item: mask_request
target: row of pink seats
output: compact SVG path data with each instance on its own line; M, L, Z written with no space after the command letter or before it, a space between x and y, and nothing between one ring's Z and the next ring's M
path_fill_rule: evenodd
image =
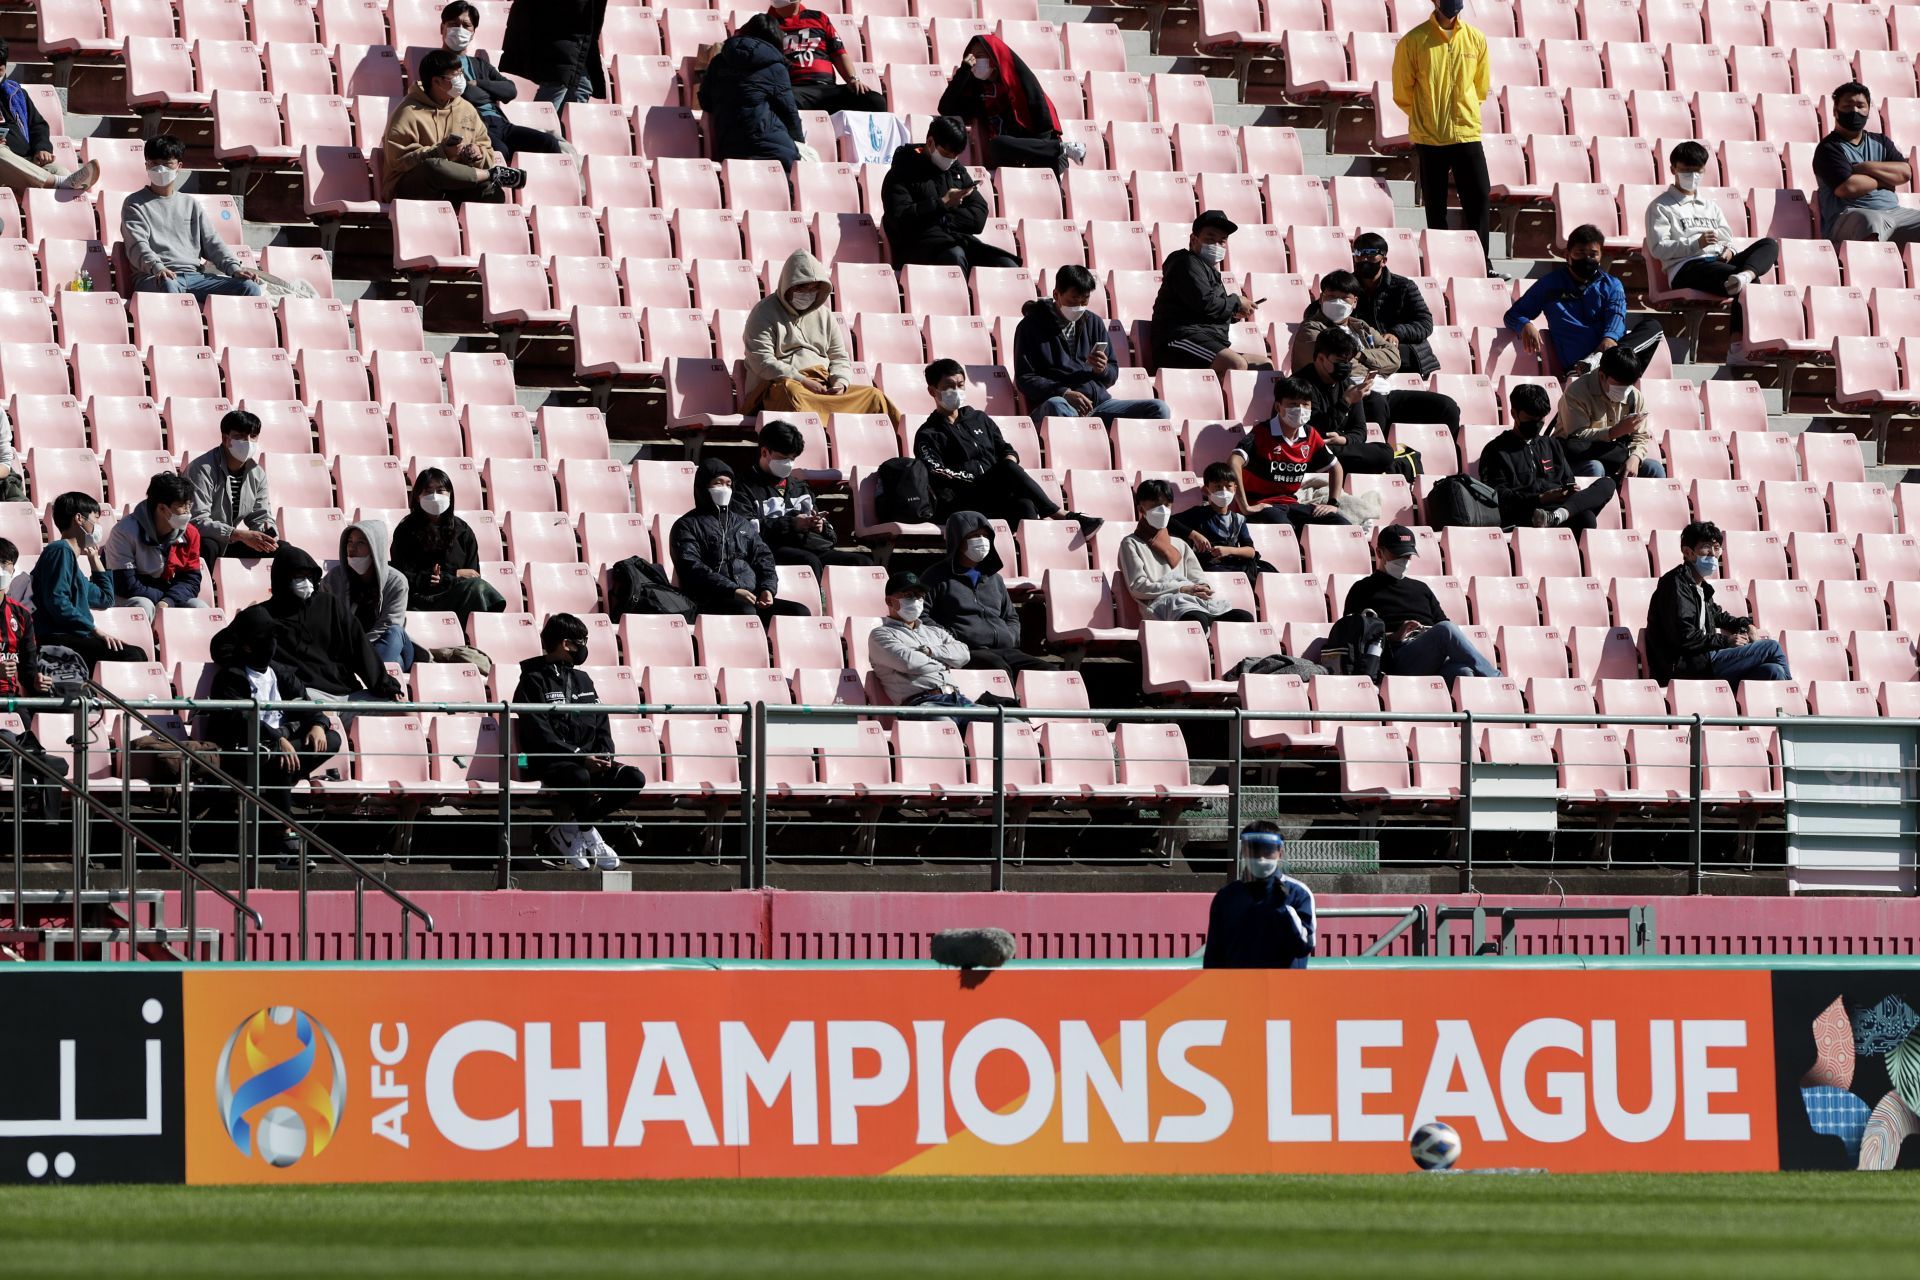
M1744 349L1749 355L1799 357L1830 354L1838 338L1877 336L1895 340L1920 332L1920 291L1899 287L1864 289L1856 286L1816 285L1806 287L1790 284L1754 285L1742 300Z
M9 341L59 345L71 351L81 345L135 346L143 350L161 347L259 348L357 350L368 357L378 351L425 351L425 331L418 306L408 301L364 299L348 304L329 298L211 297L203 303L190 295L136 292L130 299L109 291L79 292L61 289L49 295L36 292L0 292L0 320Z

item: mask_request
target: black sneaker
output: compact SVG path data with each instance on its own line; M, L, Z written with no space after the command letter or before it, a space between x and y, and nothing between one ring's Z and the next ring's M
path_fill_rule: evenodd
M1104 519L1076 512L1064 512L1066 517L1077 522L1084 537L1090 538L1092 534L1104 525Z
M511 190L525 187L526 175L524 170L507 166L496 166L492 171L492 178L497 185L504 190Z

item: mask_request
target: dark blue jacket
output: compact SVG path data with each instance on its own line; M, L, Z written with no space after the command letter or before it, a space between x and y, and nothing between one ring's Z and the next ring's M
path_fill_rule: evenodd
M1313 894L1303 883L1278 872L1262 882L1235 881L1222 888L1213 899L1203 963L1204 968L1305 968L1317 942Z
M1626 333L1626 293L1619 279L1608 272L1583 285L1564 264L1533 284L1506 313L1505 323L1515 334L1522 332L1527 324L1545 313L1548 320L1547 336L1564 370L1594 354L1603 339L1620 340Z
M800 158L796 144L804 139L804 127L795 105L787 62L783 50L756 37L738 35L726 41L712 60L699 88L699 99L713 136L714 159L774 159L789 167Z
M1109 341L1107 321L1090 310L1081 316L1069 333L1063 336L1061 318L1050 300L1036 299L1026 304L1015 334L1015 381L1030 411L1046 400L1073 390L1087 396L1093 404L1104 403L1118 375L1118 362L1111 357L1104 373L1096 374L1089 365L1095 344Z

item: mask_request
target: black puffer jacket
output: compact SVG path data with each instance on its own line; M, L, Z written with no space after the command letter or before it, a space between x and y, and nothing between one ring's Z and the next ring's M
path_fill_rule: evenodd
M1356 304L1355 315L1380 332L1391 334L1398 339L1401 353L1401 371L1429 375L1439 370L1439 364L1428 341L1435 327L1431 311L1417 283L1411 278L1394 274L1382 267L1382 280L1371 294L1363 289Z
M613 755L614 745L608 715L602 711L547 715L518 715L515 720L515 742L536 766L558 757L578 755ZM598 704L600 700L592 679L574 664L541 655L521 661L521 674L512 697L513 703L561 705Z
M608 0L538 0L510 8L500 50L500 70L543 84L574 84L583 75L591 81L593 98L608 98L608 79L598 50Z
M700 465L694 481L694 509L676 520L669 535L670 552L682 589L697 601L726 596L737 590L775 592L778 588L777 567L773 555L757 531L750 511L742 509L747 500L744 493L736 493L735 504L721 511L706 493L716 476L734 477L732 469L726 462L711 458Z
M960 511L949 517L945 526L947 554L921 577L927 592L927 614L971 648L1019 648L1021 626L1001 573L1003 563L991 543L987 555L978 565L964 566L959 559L968 535L990 523L978 512ZM976 582L971 575L972 568L980 571Z
M804 127L795 104L787 61L782 49L755 36L739 35L726 41L712 60L697 94L713 133L714 159L774 159L789 167L799 159L797 144L804 140Z
M899 147L882 184L883 228L895 268L912 263L928 262L952 246L969 242L985 227L988 211L985 201L974 187L973 179L958 162L943 171L932 163L923 144ZM959 188L971 191L955 208L946 208L941 201L948 191Z

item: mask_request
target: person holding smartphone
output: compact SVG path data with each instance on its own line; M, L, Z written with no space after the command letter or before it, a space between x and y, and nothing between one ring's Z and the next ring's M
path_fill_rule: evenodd
M1663 478L1667 471L1655 453L1646 398L1636 387L1642 372L1640 363L1624 349L1616 347L1602 352L1597 369L1574 380L1565 392L1554 428L1577 475Z
M1116 418L1172 419L1172 410L1158 398L1118 398L1109 393L1119 374L1119 364L1112 359L1107 320L1088 306L1097 283L1092 273L1080 265L1065 265L1054 270L1052 298L1032 300L1025 305L1015 335L1015 381L1035 421L1049 417L1096 417L1110 425Z
M1511 428L1489 442L1479 460L1480 478L1498 494L1503 522L1545 528L1567 528L1580 531L1596 527L1598 514L1616 496L1615 480L1605 476L1580 489L1560 438L1544 429L1553 407L1545 388L1533 383L1520 383L1510 393Z

